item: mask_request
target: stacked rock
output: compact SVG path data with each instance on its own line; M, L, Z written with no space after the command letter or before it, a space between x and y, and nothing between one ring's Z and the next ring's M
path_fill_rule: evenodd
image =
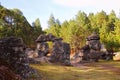
M0 65L0 80L22 80L20 76L16 74L7 67L2 65L1 67Z
M100 38L98 34L97 33L93 33L93 34L87 37L86 39L87 41L86 40L86 45L89 45L90 48L94 50L99 51L101 48Z
M22 39L20 38L12 37L8 37L6 38L0 39L0 60L3 60L10 66L11 70L17 74L19 74L21 77L26 78L30 77L30 75L35 74L36 74L36 71L34 70L30 67L29 66L29 62L27 57L24 51L25 50L25 46Z
M62 59L65 65L71 65L70 60L70 44L64 42L63 45L63 52L64 50L63 55L63 59Z
M62 39L63 38L58 38L54 39L52 52L51 59L51 61L55 62L59 62L63 64L64 65L70 65L70 45L69 44L64 42L63 44Z
M86 61L84 62L89 61L96 61L94 62L98 61L101 56L100 52L101 54L101 48L100 37L97 33L93 33L93 34L87 37L86 40L86 45L81 48L78 52L79 53L76 53L74 57L73 62L83 62Z
M100 50L101 48L100 37L97 33L93 33L93 34L87 37L87 42L85 43L89 46L90 50L90 53L88 54L88 58L90 58L90 60L94 61L98 61L100 57Z
M49 51L49 47L47 42L42 42L39 44L40 46L38 50L37 48L38 52L39 57L42 57L47 55Z
M50 33L47 35L46 36L47 41L51 41L54 42L54 40L56 37Z
M51 34L46 35L42 34L44 35L40 35L36 41L37 43L37 49L40 56L42 57L46 55L47 55L48 51L49 53L49 48L47 42L48 41L52 41L53 42L53 46L51 55L50 60L52 62L58 62L62 63L66 65L70 64L70 45L68 43L64 43L62 42L62 38L58 38Z
M55 38L57 39L54 39L52 50L51 59L52 62L60 62L62 57L62 55L64 51L62 46L63 46L61 39L57 38L59 39Z
M47 42L49 39L45 34L41 34L37 39L36 41L37 43L37 50L39 57L42 57L47 55L49 51L49 47Z
M56 37L50 33L51 34L45 35L46 34L42 34L37 38L36 42L39 43L50 41L52 41L53 42Z

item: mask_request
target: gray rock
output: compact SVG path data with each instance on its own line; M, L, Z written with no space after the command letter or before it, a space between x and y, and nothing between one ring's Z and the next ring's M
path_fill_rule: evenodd
M51 33L47 35L40 35L36 41L37 43L37 49L40 57L42 58L47 55L49 51L49 47L47 43L47 41L52 41L53 43L52 54L51 52L50 60L48 61L53 62L59 62L65 65L69 65L70 63L70 45L67 43L63 43L62 41L63 39L62 38L58 38L53 35ZM44 60L43 58L42 60Z
M8 37L6 38L0 39L0 59L5 61L5 63L6 61L8 65L10 65L11 70L14 70L12 71L18 74L23 78L25 79L29 77L31 76L29 75L36 74L34 69L32 69L29 65L29 61L26 54L25 53L25 46L22 39L20 38L12 37Z

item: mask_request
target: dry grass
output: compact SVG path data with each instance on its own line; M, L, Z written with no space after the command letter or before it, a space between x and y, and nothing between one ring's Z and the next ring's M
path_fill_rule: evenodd
M117 74L120 72L115 72L114 70L111 70L111 67L117 68L120 71L119 68L120 70L120 62L115 62L111 61L107 62L105 61L101 61L97 63L93 63L79 66L75 67L61 66L62 65L48 64L45 63L41 64L32 64L31 66L39 71L41 76L42 76L42 80L120 80L120 76L119 76L120 74ZM108 70L107 68L108 65Z

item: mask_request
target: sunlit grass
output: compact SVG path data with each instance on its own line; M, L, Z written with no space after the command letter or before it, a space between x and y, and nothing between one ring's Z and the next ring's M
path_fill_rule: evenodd
M63 66L52 64L32 64L31 66L39 71L40 75L42 76L42 80L120 80L120 78L118 74L116 74L113 72L106 69L103 69L97 66L106 64L115 66L119 67L118 66L120 67L120 62L115 62L111 61L107 62L101 61L102 62L95 63L91 63L91 64L87 66L73 67Z

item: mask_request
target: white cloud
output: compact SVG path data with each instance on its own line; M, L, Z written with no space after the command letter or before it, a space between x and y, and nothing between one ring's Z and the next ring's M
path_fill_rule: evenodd
M82 9L90 12L91 11L96 11L94 10L98 11L103 10L108 13L112 10L114 10L117 14L117 16L120 11L120 6L119 2L120 4L120 0L53 0L53 1L55 4L70 8L74 8L72 7Z
M87 1L83 0L85 1L81 0L53 0L55 3L61 5L71 7L77 7L86 5L85 2ZM88 3L87 2L87 4L88 4Z
M114 6L119 7L120 6L119 2L120 2L119 0L53 0L54 3L64 6L71 7L81 7L90 6L103 7L116 7Z

